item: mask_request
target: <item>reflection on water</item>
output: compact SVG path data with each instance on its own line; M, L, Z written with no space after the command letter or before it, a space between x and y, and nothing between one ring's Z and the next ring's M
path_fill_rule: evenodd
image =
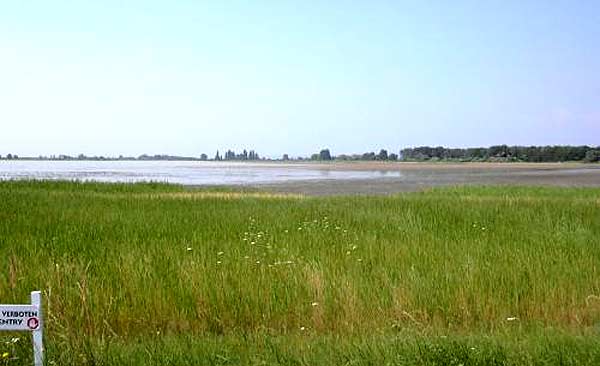
M0 161L0 180L17 179L79 180L86 181L121 182L157 181L190 185L238 185L264 183L274 183L292 181L350 179L366 179L386 177L401 177L400 171L349 171L320 169L314 168L309 165L297 165L270 163L202 162L196 161L32 161Z
M398 171L382 170L378 170L377 172L379 173L379 177L397 177L399 176Z

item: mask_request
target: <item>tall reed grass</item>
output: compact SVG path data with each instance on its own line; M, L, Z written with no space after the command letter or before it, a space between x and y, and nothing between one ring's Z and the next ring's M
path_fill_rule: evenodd
M387 197L301 197L218 189L197 191L164 184L111 184L48 182L1 182L0 191L0 303L26 302L30 290L41 289L44 295L48 344L51 357L64 363L127 363L126 358L143 365L144 354L181 364L200 346L202 359L224 347L237 362L253 363L251 355L280 358L281 363L298 364L325 361L339 363L344 354L369 353L355 359L365 363L389 359L398 348L413 355L414 364L428 364L419 347L432 347L445 354L476 343L488 352L500 352L505 363L541 354L538 348L556 341L588 361L599 355L571 347L578 341L596 346L600 322L600 193L599 189L494 187L439 189ZM311 345L309 358L302 361L297 351ZM527 339L524 351L514 339ZM556 335L549 340L539 336L547 331ZM472 341L475 334L484 341Z

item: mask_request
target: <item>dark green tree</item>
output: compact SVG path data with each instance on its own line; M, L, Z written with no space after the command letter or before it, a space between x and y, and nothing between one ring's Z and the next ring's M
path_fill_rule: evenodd
M600 160L600 150L588 150L585 155L584 160L584 162L592 163L595 162L599 162Z
M376 159L376 156L374 152L369 152L362 154L361 159L362 160L371 161Z
M383 161L388 160L388 154L387 150L383 149L381 149L376 159L379 160Z
M329 149L322 149L319 153L319 160L327 161L332 160L332 158Z

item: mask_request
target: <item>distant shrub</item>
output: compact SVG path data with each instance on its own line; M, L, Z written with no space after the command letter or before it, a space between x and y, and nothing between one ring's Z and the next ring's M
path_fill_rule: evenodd
M591 163L600 161L600 150L588 150L585 155L584 160L584 162Z

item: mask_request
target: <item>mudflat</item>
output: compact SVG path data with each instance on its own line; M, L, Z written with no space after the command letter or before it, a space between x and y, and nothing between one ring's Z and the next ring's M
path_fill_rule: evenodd
M326 171L376 171L380 173L380 177L368 179L321 179L261 184L252 186L258 189L281 193L293 193L311 195L383 194L389 194L427 189L432 187L470 185L531 185L581 187L600 187L600 164L566 163L498 163L486 162L464 163L384 162L333 162L331 163L290 163L289 166L306 167Z

